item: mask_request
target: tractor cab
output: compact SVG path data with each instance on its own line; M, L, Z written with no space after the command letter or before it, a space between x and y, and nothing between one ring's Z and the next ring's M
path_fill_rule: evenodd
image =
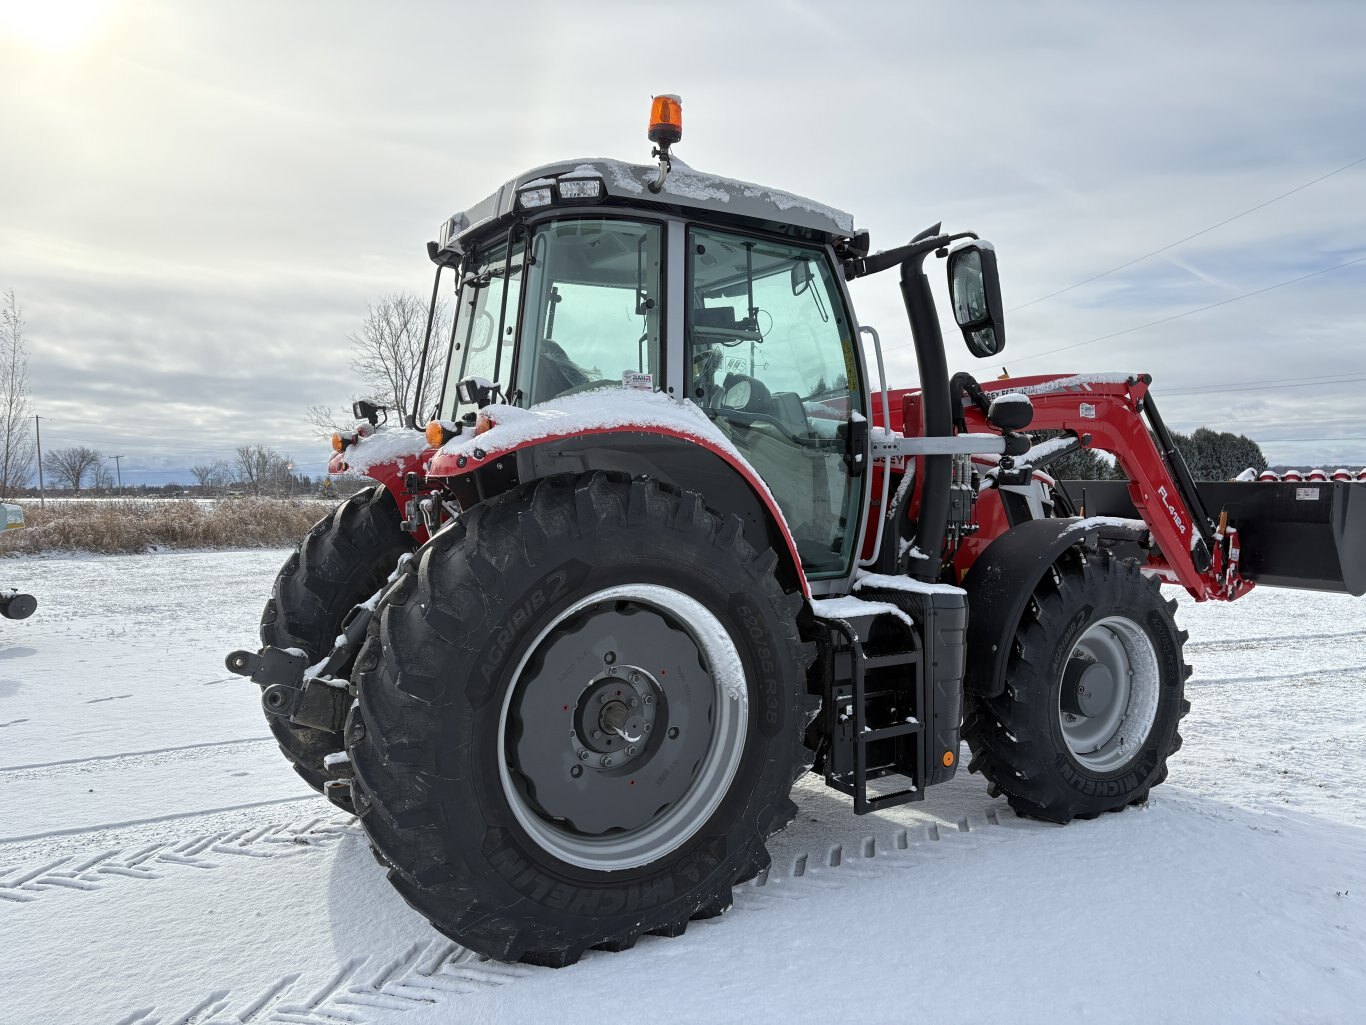
M446 220L428 250L437 267L436 298L446 269L452 271L455 314L447 347L444 382L436 409L414 411L432 421L428 439L439 446L499 419L499 407L609 410L651 393L691 405L704 414L722 443L752 469L783 527L763 523L762 511L737 508L756 542L773 543L782 530L795 554L793 573L818 591L839 590L850 582L863 539L872 459L868 428L874 412L858 326L845 284L850 268L867 256L867 234L856 231L850 214L789 193L695 171L672 156L668 147L681 136L681 112L674 97L659 97L650 124L658 167L603 159L571 160L538 167L510 180L483 202ZM697 468L677 472L646 459L619 457L620 469L688 482ZM427 475L450 476L467 467L437 455ZM483 480L472 496L480 501L494 485Z

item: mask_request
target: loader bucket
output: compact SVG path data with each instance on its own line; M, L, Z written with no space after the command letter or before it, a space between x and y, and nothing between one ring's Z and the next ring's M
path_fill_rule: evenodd
M1216 521L1221 512L1227 512L1230 525L1239 529L1242 576L1260 585L1366 595L1366 486L1361 482L1251 482L1197 482L1196 487L1209 513ZM1062 483L1077 502L1085 492L1087 515L1136 516L1125 481L1067 481Z

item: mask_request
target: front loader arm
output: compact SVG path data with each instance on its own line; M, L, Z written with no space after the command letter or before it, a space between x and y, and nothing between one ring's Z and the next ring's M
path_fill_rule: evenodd
M1236 534L1211 524L1188 471L1149 395L1150 378L1144 374L1102 375L1090 378L1064 375L1015 379L983 386L988 398L1009 393L1025 393L1033 403L1034 417L1029 429L1070 431L1083 447L1113 454L1128 478L1128 490L1135 509L1147 525L1157 549L1149 556L1148 567L1185 587L1198 602L1211 599L1233 600L1253 587L1239 575ZM963 411L969 430L990 430L984 415L971 404Z

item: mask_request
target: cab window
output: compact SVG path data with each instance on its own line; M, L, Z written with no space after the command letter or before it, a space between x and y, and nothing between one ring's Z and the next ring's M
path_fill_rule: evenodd
M851 477L843 427L863 405L850 323L825 250L696 228L689 235L688 353L694 398L767 482L792 529L806 573L817 576L837 576L849 572L858 525L859 482Z

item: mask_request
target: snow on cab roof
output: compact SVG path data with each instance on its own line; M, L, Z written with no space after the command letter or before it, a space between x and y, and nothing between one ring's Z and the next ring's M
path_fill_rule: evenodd
M593 158L562 161L534 168L510 180L486 199L462 212L466 225L453 239L457 243L513 213L518 191L529 186L549 184L551 180L602 177L607 197L637 202L653 202L692 208L733 217L793 226L834 239L854 235L854 219L847 212L777 189L696 171L674 156L670 172L659 194L650 193L646 184L657 179L657 165L631 164L608 158Z

